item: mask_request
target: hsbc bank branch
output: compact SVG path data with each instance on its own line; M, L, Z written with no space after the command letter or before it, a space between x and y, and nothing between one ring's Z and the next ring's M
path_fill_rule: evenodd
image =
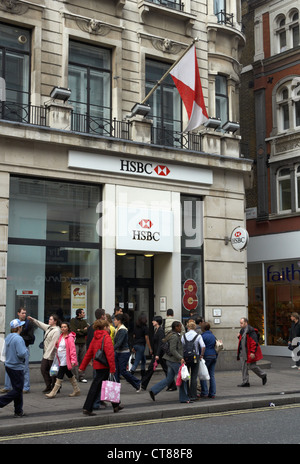
M1 171L1 200L7 207L6 236L2 235L7 263L2 272L4 277L1 281L5 296L2 307L2 333L9 333L9 323L20 306L25 306L29 315L47 322L53 312L67 320L74 316L77 308L84 308L89 323L93 323L95 309L102 306L110 315L118 305L130 315L130 332L140 314L146 314L150 325L154 315L165 317L167 308L173 308L176 317L185 320L193 309L211 323L214 333L224 341L226 348L223 358L235 354L237 329L240 317L247 313L247 263L245 253L234 250L228 240L234 228L245 225L244 201L245 187L252 165L245 159L168 149L151 150L138 144L131 145L131 150L125 150L120 142L120 150L79 150L74 146L65 150L61 146L48 151L42 144L31 164L23 165ZM37 329L35 343L31 348L30 361L40 361L41 353L39 345L44 333Z

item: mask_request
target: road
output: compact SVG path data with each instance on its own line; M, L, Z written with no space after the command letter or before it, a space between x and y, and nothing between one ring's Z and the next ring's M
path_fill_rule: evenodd
M75 429L67 429L48 432L32 433L8 437L0 437L0 444L97 444L106 445L105 450L115 454L107 456L116 458L116 452L121 452L122 448L118 448L118 444L128 445L126 449L141 450L141 444L148 445L145 449L152 451L167 448L160 445L168 444L179 450L189 450L189 445L196 444L298 444L300 440L298 432L300 423L300 404L283 406L206 414L155 420L149 420L133 423L102 425ZM160 456L163 451L154 451L158 454L152 457L157 460ZM178 456L182 458L189 457L184 455Z

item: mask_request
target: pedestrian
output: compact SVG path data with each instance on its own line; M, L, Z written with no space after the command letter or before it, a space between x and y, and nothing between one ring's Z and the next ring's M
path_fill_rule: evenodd
M146 360L145 351L146 343L148 347L150 355L152 356L152 350L149 338L149 328L147 324L147 317L143 314L139 316L133 332L133 353L135 353L135 359L132 367L130 371L133 375L136 370L140 362L141 364L141 377L143 377L146 371Z
M163 340L169 344L169 351L162 356L167 361L167 376L159 382L152 386L149 392L151 398L155 402L155 396L174 380L175 377L177 377L180 366L184 364L183 353L183 349L180 336L182 329L180 321L174 321L172 324L171 330ZM182 380L179 390L179 401L182 403L189 403L191 402L188 395L187 386L187 382Z
M203 358L206 364L210 378L209 380L200 380L201 387L201 391L200 398L215 398L216 394L215 368L217 360L218 354L215 349L216 338L210 329L210 324L207 322L205 322L202 327L203 327L202 337L205 345L205 350ZM208 381L209 383L209 389L208 386Z
M71 383L73 388L73 392L68 396L72 397L80 395L80 390L77 383L75 375L72 372L72 370L77 363L77 360L75 344L75 333L70 331L69 323L65 321L61 323L61 334L56 344L56 354L59 364L59 368L55 384L51 392L45 395L48 398L54 398L57 394L61 387L63 379L65 374L69 379Z
M123 376L127 382L131 384L135 388L138 393L141 389L141 381L136 378L131 372L127 370L127 365L130 357L130 353L128 341L128 330L125 325L128 321L129 317L126 313L124 314L118 314L115 316L114 323L116 330L114 344L115 355L116 371L116 380L120 383L120 377Z
M267 375L262 369L255 363L263 358L260 346L258 340L258 330L250 326L247 318L244 317L240 319L240 325L241 329L238 338L239 342L238 343L237 359L241 360L242 374L242 384L238 385L240 387L250 387L249 378L249 368L258 376L262 379L262 384L265 385L267 381Z
M191 355L193 359L187 360L184 355L185 362L190 372L191 377L188 383L188 390L189 398L193 401L197 400L197 383L199 367L199 362L203 357L206 348L202 336L196 332L196 324L194 320L189 320L186 327L188 332L182 336L181 340L183 347L183 354L185 354L185 349L189 344L193 342L193 347L194 351Z
M76 317L70 320L70 330L76 334L75 344L76 352L78 363L80 365L85 355L86 351L86 342L87 332L89 325L85 317L85 313L84 309L76 309ZM83 372L80 375L78 371L78 365L74 369L75 376L77 381L85 383L87 382Z
M109 323L110 332L110 336L112 340L112 341L114 345L115 330L116 332L116 330L113 324L111 316L109 314L105 314L106 319Z
M79 371L84 371L91 360L93 359L93 367L95 374L83 407L83 414L91 416L96 414L93 411L93 407L97 399L100 395L102 384L102 382L108 379L110 373L115 374L115 357L113 344L110 335L110 326L108 321L99 319L94 322L94 336L91 342L83 360L79 368ZM103 339L104 339L103 348L109 366L107 366L99 362L94 359L96 354L97 350L102 348ZM123 406L119 403L112 403L112 406L115 413L123 409Z
M296 347L300 340L293 340L299 338L300 338L300 331L299 314L295 312L293 312L290 317L290 318L292 322L291 327L289 333L288 347L292 352ZM300 371L300 360L297 360L294 365L290 366L293 368L298 368Z
M162 328L162 316L155 316L152 321L152 324L154 329L153 344L153 351L151 360L147 370L142 378L141 389L146 390L149 382L154 372L154 363L161 364L163 370L166 376L167 374L167 367L166 362L163 358L162 345L162 340L164 337L164 332Z
M5 370L11 382L12 389L2 396L0 396L0 408L4 407L11 402L14 401L14 417L24 417L23 406L24 371L27 354L27 349L24 340L21 336L22 329L25 324L25 321L20 321L19 319L15 319L10 322L11 333L5 338Z
M34 332L34 326L27 316L26 308L22 307L17 312L17 317L20 321L25 322L22 329L21 336L24 340L27 351L26 361L24 367L24 384L23 393L30 393L30 373L29 366L30 350L29 346L34 344L35 339ZM5 378L5 383L4 388L0 390L1 394L2 393L8 392L12 387L10 380L8 375L6 373Z
M170 332L172 331L172 325L174 321L180 322L178 319L174 318L174 313L173 309L169 308L166 313L166 319L164 319L163 324L163 329L166 335ZM182 329L181 330L181 331L182 336L185 332L184 326L182 325L181 324Z
M113 322L113 326L114 324L114 320L115 316L119 314L123 314L123 308L122 308L118 306L117 305L114 309L114 311L111 317Z
M29 316L28 317L36 326L45 331L43 341L41 345L43 348L43 355L40 368L45 384L45 388L42 393L49 393L53 388L56 380L56 376L50 376L50 369L52 365L56 350L55 345L59 338L61 333L60 326L60 322L59 317L55 314L51 314L49 318L48 325L36 319Z
M86 341L86 351L89 347L89 345L92 339L93 339L94 331L93 324L88 327ZM105 320L106 318L106 314L105 309L101 308L101 309L99 308L95 310L95 319L98 320Z

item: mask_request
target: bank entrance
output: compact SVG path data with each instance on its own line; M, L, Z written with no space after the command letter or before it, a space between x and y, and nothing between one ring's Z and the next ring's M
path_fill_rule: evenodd
M131 341L133 329L140 315L145 314L147 318L150 334L152 331L152 326L151 322L154 315L153 264L153 257L146 257L143 255L131 254L116 255L116 289L115 293L116 299L116 306L122 307L123 311L129 314L129 337Z

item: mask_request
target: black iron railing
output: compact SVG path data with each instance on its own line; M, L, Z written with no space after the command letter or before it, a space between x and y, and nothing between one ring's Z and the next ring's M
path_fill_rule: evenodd
M146 0L149 2L163 6L168 8L173 9L180 11L183 11L184 9L184 2L183 2L180 0Z
M94 135L114 137L129 140L129 121L117 121L116 118L112 119L107 119L99 117L95 117L89 116L85 114L76 113L72 112L71 123L71 130L77 132L86 133Z
M202 139L201 135L192 133L191 132L185 133L179 131L175 131L159 127L154 127L153 125L151 140L153 144L162 145L162 146L178 148L187 149L200 152L202 148Z
M24 123L41 126L47 126L47 109L42 106L36 106L29 104L22 104L14 102L10 102L6 101L0 103L0 119L17 122Z
M234 15L233 14L229 14L224 11L225 10L220 10L216 15L218 19L218 23L232 26L233 28L233 19Z

